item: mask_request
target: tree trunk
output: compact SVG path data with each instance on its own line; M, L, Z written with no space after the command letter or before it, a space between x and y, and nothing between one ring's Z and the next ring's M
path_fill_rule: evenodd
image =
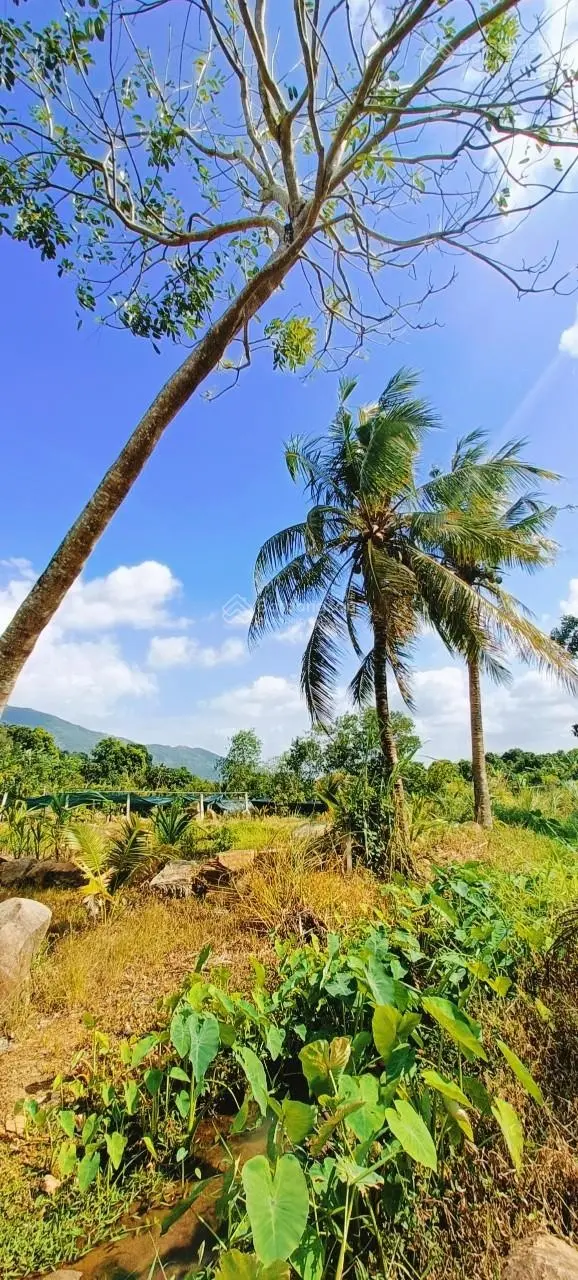
M0 638L0 715L3 710L22 668L32 652L38 639L82 570L89 555L132 487L169 424L208 375L214 370L233 338L252 318L278 287L299 256L312 231L317 210L309 208L306 220L290 245L274 253L258 274L246 286L169 379L143 416L124 447L102 480Z
M474 797L474 813L475 821L485 828L492 828L492 814L485 756L479 662L473 659L468 661L472 759Z
M391 726L387 682L387 663L385 639L379 621L374 619L374 682L376 707L385 777L389 781L395 773L398 765L398 756L397 747ZM390 853L390 865L392 870L412 870L412 861L410 845L410 837L405 804L405 796L402 778L396 775L393 782L394 833Z

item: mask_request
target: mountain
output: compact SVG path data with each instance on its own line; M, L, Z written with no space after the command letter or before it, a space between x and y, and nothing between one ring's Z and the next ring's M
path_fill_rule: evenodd
M55 716L28 708L11 706L7 706L1 719L10 724L44 728L51 734L60 749L75 753L82 752L89 754L104 737L115 736L91 730ZM191 747L183 745L173 746L158 744L145 744L155 762L174 767L185 766L192 774L209 781L218 780L221 757L214 753L199 747Z

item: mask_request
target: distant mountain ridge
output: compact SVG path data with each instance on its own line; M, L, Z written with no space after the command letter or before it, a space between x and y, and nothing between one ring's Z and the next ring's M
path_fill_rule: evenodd
M74 753L82 752L89 754L101 739L110 736L119 736L91 730L58 717L29 708L12 706L7 706L0 720L7 724L22 725L33 728L42 727L50 733L60 749ZM157 744L145 744L155 762L174 767L186 767L193 774L208 781L218 781L221 761L222 757L206 749L182 745L176 746ZM132 741L123 737L121 741Z

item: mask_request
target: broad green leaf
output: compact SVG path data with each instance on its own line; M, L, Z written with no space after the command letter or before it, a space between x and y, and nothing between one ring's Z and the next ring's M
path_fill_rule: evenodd
M433 893L429 897L427 905L434 908L446 921L455 926L459 923L457 914L451 905L440 895Z
M194 973L200 973L213 949L213 943L207 943L201 949L197 958L194 969Z
M190 1034L189 1025L191 1014L191 1010L179 1009L173 1015L170 1026L170 1041L181 1059L188 1056L190 1049Z
M317 1112L316 1107L295 1100L287 1099L282 1104L282 1120L285 1131L291 1142L296 1145L300 1144L311 1131L315 1123Z
M78 1165L77 1176L78 1185L81 1192L85 1192L96 1178L100 1167L100 1154L97 1150L91 1156L85 1155Z
M190 1108L190 1093L182 1089L176 1096L175 1100L176 1106L182 1118L185 1119L189 1116Z
M437 1172L437 1155L435 1145L431 1134L421 1117L409 1102L397 1099L395 1103L395 1110L391 1109L386 1110L385 1118L393 1134L397 1138L405 1152L415 1161Z
M255 975L256 983L258 988L263 988L266 984L266 980L267 976L265 967L261 961L255 956L251 956L249 959Z
M82 1143L86 1146L90 1143L97 1128L99 1118L96 1113L92 1113L86 1119L82 1129L81 1136Z
M379 1083L376 1077L366 1074L360 1077L354 1078L345 1075L340 1082L340 1096L347 1101L360 1101L363 1105L357 1110L350 1113L346 1119L346 1127L352 1131L361 1142L365 1142L371 1139L383 1127L386 1107L379 1100Z
M101 1086L101 1095L105 1108L109 1108L112 1104L114 1100L115 1094L114 1087L105 1081Z
M383 1062L387 1065L397 1039L398 1030L402 1015L395 1007L389 1004L378 1004L375 1009L372 1020L372 1029L375 1046Z
M159 1157L154 1145L151 1135L144 1135L142 1139L146 1149L156 1162L158 1162Z
M184 1083L189 1084L190 1080L189 1076L185 1070L179 1067L172 1067L169 1073L169 1078Z
M320 1085L329 1078L329 1045L327 1040L318 1040L309 1043L300 1050L299 1055L304 1075L310 1086L316 1084Z
M249 1113L249 1096L246 1096L231 1125L230 1134L237 1135L243 1132L247 1125Z
M134 1045L131 1058L131 1065L133 1068L139 1065L152 1049L158 1042L158 1037L154 1034L149 1034Z
M219 1024L214 1014L209 1014L201 1019L198 1014L192 1013L189 1023L190 1042L189 1057L193 1070L194 1077L197 1084L201 1084L204 1079L207 1069L217 1055L220 1045Z
M124 1088L124 1093L125 1103L128 1115L131 1116L134 1114L138 1097L138 1087L136 1082L131 1080L125 1083Z
M342 1036L333 1038L329 1046L328 1064L330 1072L334 1075L343 1071L348 1064L351 1053L351 1042L349 1037Z
M495 978L487 978L487 984L491 989L495 991L498 996L502 997L506 996L512 984L511 979L504 975L500 975Z
M235 1056L242 1067L251 1089L254 1098L263 1116L266 1116L268 1101L268 1092L266 1075L263 1065L255 1052L246 1045L235 1050Z
M553 1016L551 1010L538 998L536 998L534 1003L537 1012L542 1021L548 1024L553 1021Z
M159 1092L164 1076L164 1072L158 1068L151 1068L144 1073L144 1082L147 1090L151 1097L154 1097Z
M291 1270L288 1263L278 1260L266 1267L262 1265L254 1254L243 1253L235 1248L220 1256L218 1269L215 1275L215 1280L289 1280Z
M127 1142L126 1136L117 1131L106 1135L106 1145L109 1158L114 1169L118 1170L122 1162L124 1152Z
M524 1142L522 1125L515 1109L505 1100L501 1098L496 1098L492 1107L492 1113L500 1127L513 1163L517 1171L521 1171Z
M447 1098L454 1101L462 1107L467 1108L471 1106L471 1102L461 1088L453 1081L446 1080L436 1071L432 1069L427 1069L422 1072L422 1078L426 1084Z
M393 1005L404 1012L407 1006L408 1000L408 991L400 981L392 977L386 970L382 963L373 956L364 968L364 976L372 996L377 1005Z
M268 1159L264 1155L255 1156L245 1163L242 1172L242 1180L246 1198L246 1205L256 1254L263 1264L268 1265L278 1260L286 1261L297 1247L303 1235L307 1222L309 1207L309 1199L306 1179L297 1159L292 1154L287 1154L278 1159L273 1177Z
M478 959L474 959L465 963L467 967L474 977L481 981L485 981L489 978L490 970L488 965L484 962Z
M476 1077L463 1075L462 1082L464 1090L475 1107L483 1114L489 1116L491 1113L492 1100L485 1087L481 1081Z
M480 1041L478 1028L453 1002L441 997L423 997L422 1004L424 1009L450 1036L465 1052L466 1056L477 1057L487 1061L487 1056Z
M368 1170L366 1167L358 1165L354 1160L344 1157L340 1157L337 1162L337 1173L340 1180L360 1188L374 1188L383 1185L383 1177L378 1174L375 1170Z
M318 1231L314 1225L308 1225L298 1247L291 1257L291 1266L297 1273L302 1280L322 1280L325 1267L325 1256L324 1243Z
M271 1058L275 1061L281 1056L285 1037L285 1031L280 1029L272 1023L268 1028L266 1038L266 1045Z
M61 1143L57 1149L56 1156L56 1164L60 1175L63 1179L70 1175L75 1171L77 1163L77 1151L76 1144L72 1141L66 1141Z
M521 1060L517 1056L504 1042L498 1039L497 1044L506 1061L528 1094L541 1106L545 1106L545 1101L541 1089Z
M68 1138L71 1139L75 1138L76 1128L76 1114L71 1110L61 1110L58 1114L58 1121L63 1131Z

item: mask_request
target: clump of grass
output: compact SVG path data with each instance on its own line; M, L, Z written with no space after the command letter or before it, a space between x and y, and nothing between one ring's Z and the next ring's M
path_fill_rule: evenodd
M276 850L264 852L231 892L231 900L234 904L235 917L251 928L283 935L298 933L316 920L325 929L346 927L350 923L371 917L380 905L379 883L365 870L345 876L337 860L324 860L310 840L297 840L287 837L282 845L278 840Z

